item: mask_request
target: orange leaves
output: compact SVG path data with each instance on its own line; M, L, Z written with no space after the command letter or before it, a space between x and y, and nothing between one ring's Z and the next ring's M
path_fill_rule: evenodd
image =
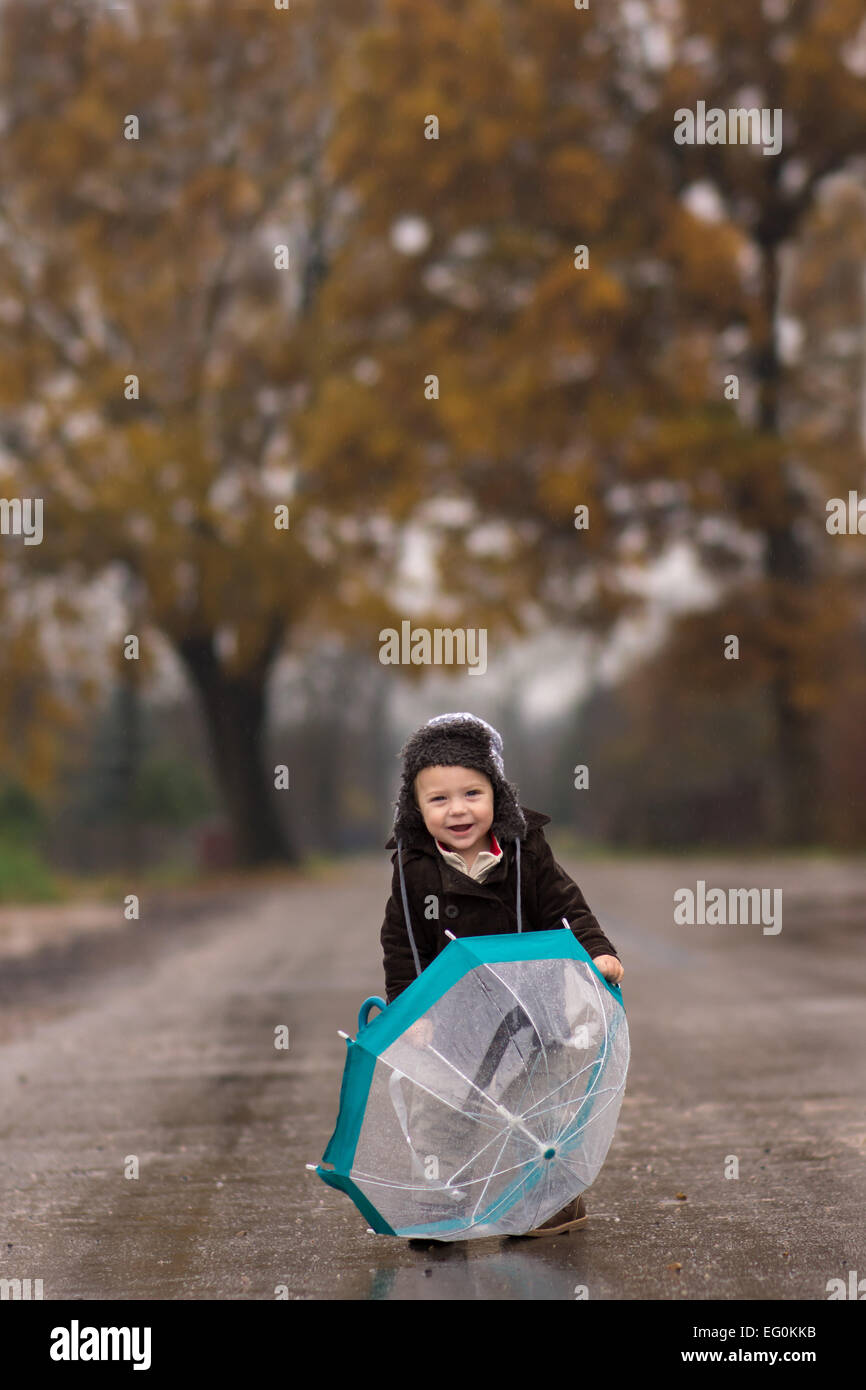
M741 273L738 262L744 243L743 233L729 222L713 222L700 218L679 203L672 203L657 249L658 253L674 270L679 295L694 296L699 306L710 310L713 315L735 315L742 296Z

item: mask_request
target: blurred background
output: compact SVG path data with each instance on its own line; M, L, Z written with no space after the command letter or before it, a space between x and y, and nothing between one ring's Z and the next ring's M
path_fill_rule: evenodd
M0 497L43 499L43 540L0 534L0 902L53 900L134 872L165 883L379 848L389 834L402 741L433 713L470 709L502 730L509 778L585 852L728 847L842 851L866 846L866 538L827 533L827 502L866 490L866 25L861 0L625 0L576 12L554 0L352 3L131 0L3 0L0 28ZM380 631L409 619L415 626L488 629L486 673L380 664ZM674 111L705 105L781 110L783 147L676 143Z

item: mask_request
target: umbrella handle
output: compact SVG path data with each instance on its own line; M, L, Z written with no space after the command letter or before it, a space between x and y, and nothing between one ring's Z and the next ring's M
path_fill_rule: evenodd
M370 996L365 1000L361 1006L358 1017L358 1028L359 1032L367 1026L368 1020L368 1015L371 1008L375 1006L384 1011L387 1006L386 1001L378 996Z

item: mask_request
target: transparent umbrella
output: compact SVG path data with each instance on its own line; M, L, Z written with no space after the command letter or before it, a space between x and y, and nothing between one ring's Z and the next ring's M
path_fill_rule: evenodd
M320 1164L311 1166L327 1184L347 1192L375 1231L405 1237L434 1237L443 1241L522 1233L544 1222L595 1180L612 1140L623 1095L629 1056L628 1027L619 987L608 985L569 929L454 939L389 1007L375 997L361 1007L357 1039L348 1039L337 1125ZM370 1020L375 1004L383 1010Z

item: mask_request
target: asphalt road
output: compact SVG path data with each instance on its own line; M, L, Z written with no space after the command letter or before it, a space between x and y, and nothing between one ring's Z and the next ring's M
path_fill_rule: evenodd
M862 945L866 882L863 860L565 862L623 957L632 1060L618 1131L601 1174L587 1196L589 1225L567 1237L533 1241L476 1241L420 1252L393 1238L371 1235L352 1204L304 1168L320 1158L335 1121L345 1047L336 1030L354 1033L360 1000L383 989L378 933L391 873L385 853L316 876L143 907L142 920L51 941L0 960L0 1278L41 1279L44 1299L275 1299L283 1288L290 1299L572 1299L581 1285L592 1299L827 1299L827 1280L866 1274L866 957ZM686 926L673 923L673 892L700 879L717 886L782 888L782 931L765 935L760 925ZM278 1026L289 1027L288 1050L273 1046Z

